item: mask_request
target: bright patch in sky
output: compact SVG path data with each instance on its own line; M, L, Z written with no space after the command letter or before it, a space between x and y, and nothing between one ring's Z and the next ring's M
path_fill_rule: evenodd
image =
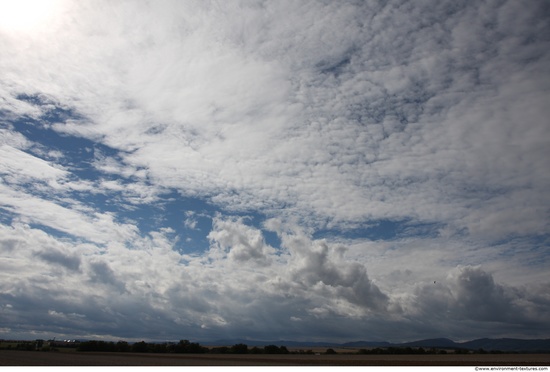
M11 31L39 31L39 28L54 15L60 5L60 0L0 0L0 29Z
M0 10L0 338L91 338L153 340L279 339L340 341L373 340L401 341L437 337L461 340L482 337L550 338L549 259L550 196L548 102L550 87L550 10L544 2L435 2L422 3L222 2L215 6L207 2L1 1Z

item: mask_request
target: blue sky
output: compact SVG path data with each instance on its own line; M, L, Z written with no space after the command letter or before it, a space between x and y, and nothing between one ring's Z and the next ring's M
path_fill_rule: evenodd
M440 336L460 340L484 337L550 338L549 223L550 145L548 93L550 89L549 7L544 1L414 2L348 2L40 1L6 1L0 2L0 212L0 338L92 338L141 340L285 339L323 341L380 340L403 341Z

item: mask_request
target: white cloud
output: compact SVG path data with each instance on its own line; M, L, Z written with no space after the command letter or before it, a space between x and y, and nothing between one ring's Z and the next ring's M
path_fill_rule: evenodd
M139 330L159 329L194 332L205 337L222 332L247 332L251 335L295 329L297 337L317 332L341 338L345 328L357 336L371 328L382 336L384 327L397 319L409 321L408 335L426 326L421 317L436 310L442 319L467 319L469 326L463 331L451 324L447 329L454 334L467 333L487 321L493 308L505 308L501 322L540 323L548 302L542 288L528 285L544 278L549 197L547 101L550 79L546 13L537 2L394 4L294 2L253 3L135 2L62 2L45 29L34 32L0 32L0 46L8 58L1 58L0 188L3 279L2 299L20 311L40 300L37 319L85 314L84 328L58 332L100 332L123 335L134 321ZM270 246L259 228L248 225L245 218L216 215L209 235L209 251L187 255L175 252L179 232L160 226L141 230L125 212L171 202L162 198L172 192L211 203L224 212L267 215L262 227L277 234L281 246ZM94 153L86 172L70 160L70 153L32 136L16 120L21 119L67 138L82 137L94 142ZM375 225L380 220L390 220L404 228L402 235L379 241L340 238L349 229ZM181 220L173 224L197 230L199 215L179 213ZM418 224L434 225L430 236L418 235ZM60 239L39 231L40 227L71 235ZM9 316L13 320L32 319L32 310ZM325 228L335 232L324 240L311 237ZM107 211L94 197L107 199L113 210ZM97 314L88 313L87 307L102 308ZM528 314L515 314L522 303ZM56 283L51 277L62 276L66 281ZM322 327L310 317L324 319ZM83 300L76 304L67 293ZM491 301L479 306L482 297Z
M549 181L542 162L547 157L544 119L548 113L542 94L547 88L545 56L531 47L543 41L510 16L515 4L504 3L495 14L489 5L481 4L458 11L447 4L436 7L372 7L347 4L305 7L295 4L269 4L271 17L258 7L227 4L220 9L168 3L150 8L146 3L111 4L101 11L85 5L66 4L66 13L88 12L85 20L78 24L64 18L66 31L57 31L54 47L43 48L39 37L33 40L31 52L6 42L15 52L6 68L44 70L47 66L54 78L47 81L35 75L17 74L19 86L31 86L83 113L89 120L55 124L56 130L96 139L123 151L122 162L106 159L100 170L125 175L149 176L158 185L176 188L186 195L203 195L228 208L277 208L283 203L294 208L290 212L333 223L360 222L368 218L417 218L427 221L442 221L484 236L497 228L516 234L534 233L548 226L543 211L537 213L533 201L516 192L528 188L534 200L544 199ZM512 218L481 225L477 221L491 221L490 202L498 203L499 214L524 204L526 218L521 229ZM464 14L481 14L504 34L497 44L493 43L494 32L471 32L485 27L482 18ZM523 10L523 19L538 19L535 10ZM522 58L510 58L512 44L516 53L529 59L528 70ZM102 32L97 32L93 19L101 13ZM66 45L88 45L84 55ZM532 45L518 42L523 35L533 37ZM147 33L136 32L136 25L143 25ZM28 53L40 56L37 66ZM63 60L51 51L62 51ZM127 21L126 15L132 13L132 25ZM514 207L502 203L510 199Z
M363 248L364 258L355 256L356 248L311 238L296 226L289 226L280 233L282 244L279 252L266 244L260 231L245 224L242 219L218 216L211 233L212 249L199 256L183 256L173 250L173 231L157 232L134 241L131 250L120 240L111 242L107 247L58 240L40 230L25 226L3 227L0 238L2 275L1 304L12 306L9 316L13 324L35 324L30 320L55 315L60 319L55 333L73 335L97 332L116 337L131 337L137 330L141 337L156 337L160 334L169 339L176 339L185 333L199 339L218 337L226 332L244 332L255 338L283 337L293 331L299 339L314 334L319 338L357 338L366 332L374 337L400 340L414 338L427 316L434 321L433 325L425 328L425 334L436 335L438 331L457 337L467 337L494 320L489 315L498 307L502 315L501 323L538 324L543 332L544 316L548 303L544 285L516 287L497 282L487 271L472 266L458 266L439 257L436 284L431 274L421 271L437 266L430 261L418 266L430 253L411 249L411 256L420 253L419 259L403 264L397 252L377 258L375 250L388 245L380 241ZM402 272L382 272L391 267L410 267ZM395 327L401 329L401 335L386 331ZM466 322L472 325L458 327L456 322ZM344 328L337 331L336 321ZM367 267L375 269L367 275ZM14 333L26 331L18 327ZM478 306L480 299L488 300ZM526 311L517 311L521 305Z
M60 188L60 182L64 182L68 177L69 173L60 165L40 158L28 152L34 147L34 144L25 137L8 126L5 128L0 128L0 157L2 161L0 164L0 174L2 174L3 182L20 186L28 183L35 184L34 187L40 187L35 183L44 183L51 188Z
M2 208L18 215L21 220L53 228L62 232L91 241L101 243L106 243L112 240L130 240L137 235L137 230L133 225L117 223L113 214L108 212L102 213L83 208L85 212L79 210L77 203L69 207L65 207L54 202L43 199L23 192L19 192L7 186L0 184L0 201L2 204Z
M266 244L260 231L249 227L243 224L242 220L231 221L216 217L213 222L213 230L209 233L208 237L220 252L212 253L217 256L221 253L223 255L227 254L227 258L239 265L243 264L248 265L254 264L266 266L271 264L275 249Z

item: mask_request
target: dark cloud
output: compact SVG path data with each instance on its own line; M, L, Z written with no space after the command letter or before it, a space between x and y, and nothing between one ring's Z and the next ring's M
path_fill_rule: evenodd
M516 327L528 329L535 333L534 328L539 327L537 334L541 335L549 330L543 315L547 313L547 300L536 296L545 285L540 286L539 289L514 287L500 284L494 281L493 275L477 267L465 267L454 270L446 281L421 285L416 292L414 309L409 309L412 313L420 309L423 318L430 319L434 322L434 329L445 329L458 337L464 337L465 330L460 330L457 324L463 322L483 328L492 334L505 324L510 325L506 332L510 335L517 334Z
M517 318L519 309L514 309L511 298L507 294L502 286L495 284L492 275L491 275L479 269L469 268L462 269L456 281L457 289L453 306L459 315L467 319L486 321L495 321L499 322L509 320L515 314Z
M90 262L91 275L90 277L92 282L105 284L110 285L122 292L126 291L125 283L120 280L115 273L111 268L108 263L100 261L96 262Z
M79 270L81 262L80 258L74 254L67 254L60 251L53 250L49 251L40 251L36 253L36 256L48 262L66 267L67 269L74 270Z

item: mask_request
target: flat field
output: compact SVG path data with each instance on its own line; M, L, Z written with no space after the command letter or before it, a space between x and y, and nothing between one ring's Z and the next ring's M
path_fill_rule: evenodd
M507 354L429 355L298 355L293 354L279 355L255 355L173 354L132 353L64 352L53 352L0 350L0 366L370 366L488 366L550 366L550 354Z

